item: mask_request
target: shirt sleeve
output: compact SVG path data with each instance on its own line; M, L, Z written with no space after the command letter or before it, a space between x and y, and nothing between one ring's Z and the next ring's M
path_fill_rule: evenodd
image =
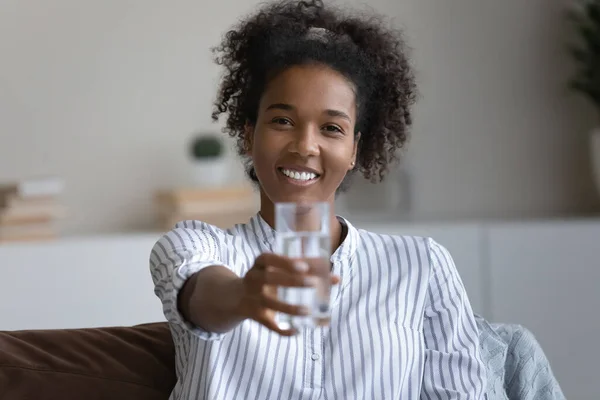
M226 266L222 259L224 243L223 234L219 229L198 221L185 221L177 224L174 229L162 236L153 246L150 257L150 270L154 285L154 292L162 303L164 315L169 323L204 340L219 340L223 335L201 329L185 319L178 308L178 295L185 282L193 275L204 268L215 265Z
M449 252L430 238L429 243L429 258L432 268L425 310L423 330L425 349L425 360L423 384L420 399L425 400L484 399L486 379L484 366L480 356L478 333L473 313L464 287Z

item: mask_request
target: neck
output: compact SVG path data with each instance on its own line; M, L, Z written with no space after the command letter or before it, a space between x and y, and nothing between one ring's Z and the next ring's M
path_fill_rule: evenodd
M330 217L330 237L332 248L332 253L340 246L343 240L342 233L342 226L335 213L334 201L328 201L330 212L329 219ZM260 214L267 224L274 229L275 227L275 205L261 190L261 199Z

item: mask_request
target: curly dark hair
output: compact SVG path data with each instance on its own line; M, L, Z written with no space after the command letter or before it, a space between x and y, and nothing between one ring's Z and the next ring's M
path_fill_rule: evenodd
M406 144L411 123L411 107L416 97L416 86L401 31L386 28L382 17L375 15L349 14L345 11L327 6L320 0L303 1L299 2L284 0L266 5L255 14L240 22L238 26L227 32L220 46L213 49L216 63L225 68L212 115L213 121L218 121L220 114L227 114L225 132L237 140L238 151L245 160L248 174L253 181L258 179L246 155L245 125L256 123L260 99L267 83L278 73L291 66L313 63L324 64L337 71L355 84L357 111L356 133L361 133L358 146L356 167L352 172L360 171L366 179L373 181L383 180L391 162L396 161L398 150Z

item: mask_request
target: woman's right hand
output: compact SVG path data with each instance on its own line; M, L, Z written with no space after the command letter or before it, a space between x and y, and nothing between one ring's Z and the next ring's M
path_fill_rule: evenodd
M243 317L254 320L271 330L285 336L292 336L297 332L293 329L280 329L274 319L277 312L285 313L290 315L301 316L307 315L309 311L305 307L288 304L278 300L278 287L311 287L317 284L317 278L308 274L309 267L306 262L270 253L263 253L256 259L254 264L242 279L243 292L240 301L240 313ZM339 278L332 275L331 280L332 285L339 283Z

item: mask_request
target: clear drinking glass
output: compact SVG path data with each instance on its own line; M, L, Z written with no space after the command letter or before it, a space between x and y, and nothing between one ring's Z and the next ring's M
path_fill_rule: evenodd
M283 313L278 313L277 322L281 329L295 329L328 325L330 318L331 265L330 261L331 251L329 204L324 202L307 202L303 203L276 203L275 209L276 253L306 262L309 268L307 275L316 277L316 287L280 287L277 292L280 300L287 303L306 307L309 311L309 316L294 316Z

